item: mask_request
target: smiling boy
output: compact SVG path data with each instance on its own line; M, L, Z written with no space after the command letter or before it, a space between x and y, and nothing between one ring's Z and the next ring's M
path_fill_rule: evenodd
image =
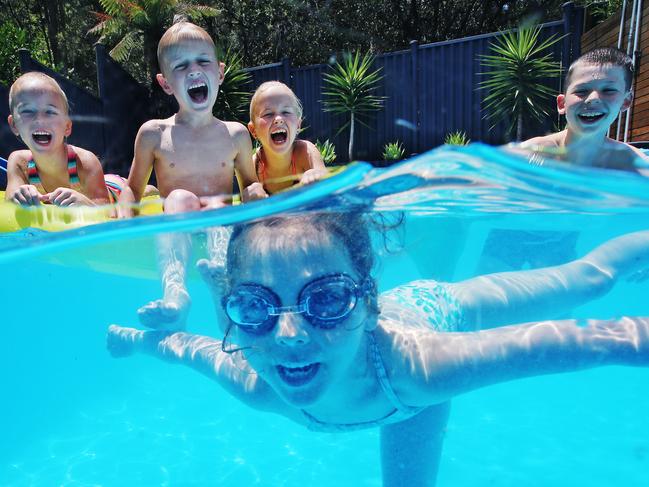
M562 131L545 136L532 138L522 143L520 148L534 152L551 153L553 157L562 159L578 165L635 172L649 160L642 152L625 143L609 138L607 134L610 126L621 112L629 108L633 99L633 94L631 89L634 69L632 59L624 53L614 48L599 48L583 54L570 66L565 82L565 92L557 95L557 105L558 113L566 117L566 128Z
M213 40L205 30L189 22L181 21L169 28L160 40L157 53L161 71L156 78L165 93L174 96L179 106L178 112L169 118L162 120L150 120L143 124L136 137L134 156L128 180L128 186L122 193L120 215L129 217L134 213L130 204L140 200L152 171L155 170L158 188L164 200L164 213L178 213L223 207L232 193L233 176L237 176L243 202L267 196L257 178L252 159L252 145L247 128L240 123L217 120L212 113L224 75L224 64L218 61ZM138 310L142 322L146 325L163 323L172 328L183 328L190 301L185 285L186 266L191 254L191 240L181 236L169 236L159 239L159 254L164 297L152 302ZM214 242L220 239L209 236L207 241Z

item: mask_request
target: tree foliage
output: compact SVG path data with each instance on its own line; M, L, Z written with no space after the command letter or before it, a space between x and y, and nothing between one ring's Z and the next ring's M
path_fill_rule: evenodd
M483 74L488 78L480 83L480 87L487 90L488 94L484 99L487 118L493 121L494 125L503 120L508 121L510 132L515 131L517 141L522 139L523 121L531 118L541 122L549 116L548 102L556 93L544 83L546 79L559 76L561 72L561 65L553 60L552 53L547 51L564 37L554 36L544 40L540 40L541 26L522 26L517 30L504 32L490 44L492 54L481 56L483 66L490 70Z

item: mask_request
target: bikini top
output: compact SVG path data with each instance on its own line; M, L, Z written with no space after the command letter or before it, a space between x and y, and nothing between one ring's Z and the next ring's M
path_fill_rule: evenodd
M418 280L395 288L381 294L380 299L381 315L390 320L397 320L404 323L420 323L422 312L426 317L426 322L422 326L438 331L455 332L467 329L466 320L460 304L448 287L443 283L432 280ZM319 420L304 410L300 410L307 421L307 428L314 431L327 432L336 432L351 431L375 427L407 420L427 407L416 407L405 405L397 396L391 384L373 332L367 333L370 357L381 389L393 406L393 410L385 416L376 420L356 423L327 423Z
M267 163L264 154L263 147L261 147L257 153L258 157L257 166L257 174L261 182L266 190L265 182L267 178ZM297 169L295 161L295 154L293 150L291 154L290 170L292 175L297 175ZM297 180L292 183L297 185Z
M381 388L383 392L394 407L393 410L383 417L376 420L354 423L327 423L319 420L304 410L301 410L307 421L307 428L313 431L326 432L334 432L351 431L375 427L387 424L403 421L421 412L426 407L414 407L403 404L394 391L388 377L387 372L375 339L373 332L369 331L367 334L371 361L374 367Z
M68 160L67 167L70 184L71 186L80 184L77 167L78 156L71 145L67 145L67 158ZM30 160L28 161L27 168L28 178L29 184L36 186L45 193L39 174L37 166L32 155Z

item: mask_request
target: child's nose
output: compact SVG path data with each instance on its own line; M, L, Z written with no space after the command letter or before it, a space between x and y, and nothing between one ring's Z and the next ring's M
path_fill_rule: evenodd
M278 318L278 322L275 331L275 338L278 344L287 346L304 345L310 341L310 337L307 329L305 320L302 318L301 314L295 313L282 313Z
M588 95L586 99L586 101L596 101L600 99L600 95L599 91L595 90L592 90Z

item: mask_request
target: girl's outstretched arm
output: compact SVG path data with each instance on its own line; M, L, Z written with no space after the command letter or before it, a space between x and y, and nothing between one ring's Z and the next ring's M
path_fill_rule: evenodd
M262 409L272 409L273 398L270 389L265 382L259 379L257 375L240 355L223 352L220 341L210 337L186 333L160 330L141 330L113 325L108 327L107 348L113 357L123 357L138 353L144 353L172 363L187 365L216 381L231 394L249 405Z
M504 272L477 277L449 285L449 290L458 299L468 325L472 329L482 329L534 320L552 319L573 308L607 293L617 280L635 271L649 267L649 231L640 231L615 238L604 243L583 257L562 265L526 271Z
M460 333L432 333L422 339L418 345L418 355L411 353L411 363L404 363L400 368L408 367L413 372L404 377L412 383L405 387L401 398L406 404L419 405L435 404L446 401L456 395L490 385L511 380L539 375L573 371L607 365L649 366L649 317L625 318L610 321L588 320L581 327L576 320L547 321L498 328L476 332Z

